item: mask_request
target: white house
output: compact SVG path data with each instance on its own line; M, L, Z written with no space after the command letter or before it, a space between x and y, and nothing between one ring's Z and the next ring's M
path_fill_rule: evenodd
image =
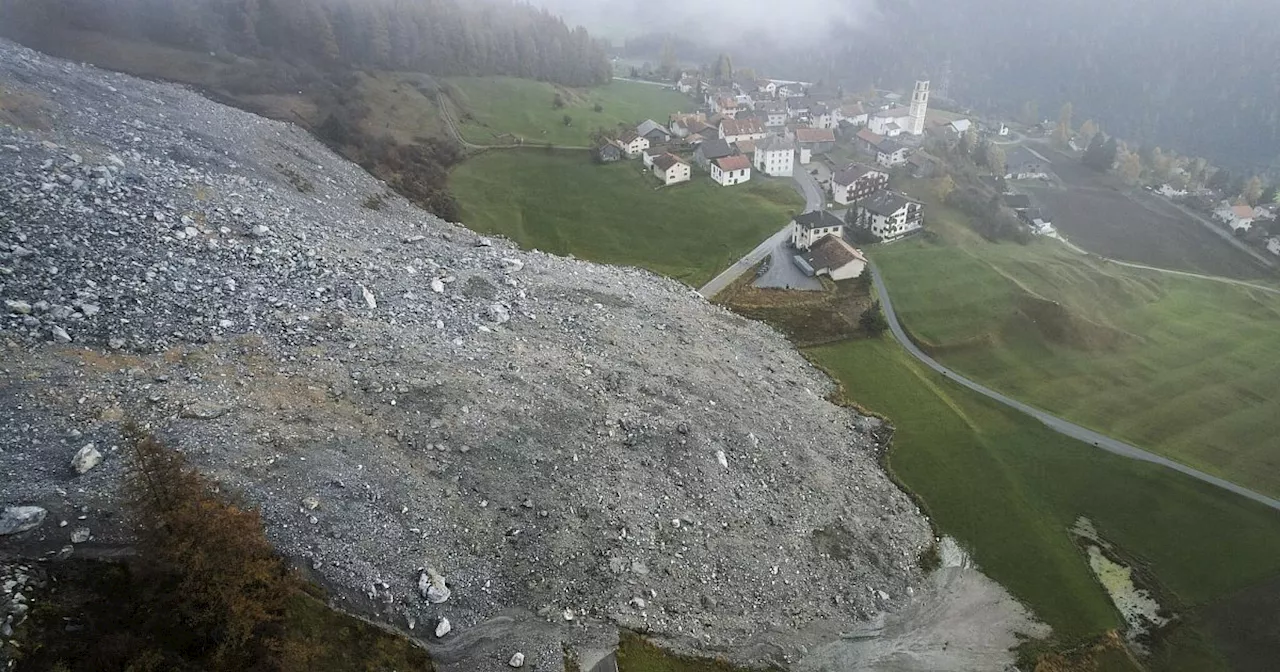
M845 206L855 203L889 186L890 177L888 173L871 167L859 164L851 164L835 172L830 182L832 195L835 202Z
M712 161L710 174L713 180L722 186L730 186L746 182L751 179L751 162L745 155L733 155Z
M870 231L880 239L886 241L895 240L923 228L923 205L895 192L884 190L874 194L853 206L855 212L853 224Z
M869 116L860 101L843 106L840 110L840 115L841 120L846 121L855 126L864 126L868 124Z
M745 117L741 119L722 119L719 128L719 137L730 143L734 143L746 140L760 140L766 138L768 134L760 120L753 117Z
M678 157L668 152L654 159L652 168L653 174L657 177L667 186L691 180L691 166Z
M809 113L811 124L814 128L823 129L834 129L838 124L840 119L839 110L821 104L814 106Z
M1008 137L1012 131L1007 124L1001 122L998 132L998 136L1003 137Z
M623 132L619 139L619 143L627 154L628 158L636 158L646 149L650 148L650 143L648 139L632 131Z
M1280 256L1280 237L1273 237L1268 239L1266 247L1268 251L1275 255Z
M1246 205L1234 205L1224 202L1215 212L1215 216L1220 220L1228 225L1234 230L1249 230L1256 216L1254 209L1250 206Z
M841 234L827 234L811 246L807 252L794 256L794 262L807 275L811 277L825 275L836 281L859 277L866 269L867 261L861 252L843 240Z
M885 137L896 137L906 131L910 116L910 109L906 107L895 107L891 109L871 114L868 121L868 127L872 132Z
M887 139L882 141L875 147L877 164L887 167L891 167L904 165L907 161L908 148L892 140Z
M681 93L689 94L697 90L699 82L697 77L685 75L678 81L677 88Z
M762 118L767 131L771 129L779 130L786 125L788 118L785 104L780 101L766 101L757 104L756 111L758 118Z
M736 118L741 106L735 97L723 96L714 99L711 104L711 109L714 114L718 114L727 118Z
M769 97L772 97L776 95L778 90L778 86L775 82L768 80L761 80L757 82L757 88L756 86L757 93L764 94Z
M789 177L794 174L795 146L791 141L775 136L771 136L765 140L756 142L756 148L754 154L754 166L756 170L767 175L777 177Z
M824 237L831 234L843 236L844 221L827 210L819 210L802 214L793 219L791 226L791 246L799 250L807 250Z

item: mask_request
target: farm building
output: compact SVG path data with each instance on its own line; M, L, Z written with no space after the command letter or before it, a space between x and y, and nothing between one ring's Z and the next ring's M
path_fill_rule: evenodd
M810 247L808 251L794 256L795 264L807 275L812 277L825 275L836 281L858 278L866 269L867 261L861 252L848 243L838 234L827 234Z
M660 179L667 186L691 180L691 166L683 160L673 154L667 153L654 160L652 170L654 175Z

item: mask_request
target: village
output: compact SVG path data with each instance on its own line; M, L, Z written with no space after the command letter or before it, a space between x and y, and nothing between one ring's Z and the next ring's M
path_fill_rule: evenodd
M692 75L682 75L674 87L699 103L696 111L671 113L665 124L651 119L601 139L594 151L600 164L636 160L663 188L703 178L728 189L759 177L794 179L807 201L805 212L797 214L789 225L787 254L804 277L840 280L859 277L867 264L860 245L897 241L925 230L925 205L894 188L895 177L928 178L943 172L944 159L925 150L926 142L936 146L955 145L980 133L992 141L1011 138L1010 126L1002 123L989 126L951 113L930 111L930 81L918 80L908 97L889 91L856 97L837 92L825 94L809 83L756 79L717 83ZM993 176L1003 191L1005 181L1049 179L1047 158L1017 145L1008 152ZM1055 231L1044 207L1034 207L1027 194L1005 193L1005 204L1033 234L1053 235ZM793 278L772 285L792 289L818 289L821 283Z

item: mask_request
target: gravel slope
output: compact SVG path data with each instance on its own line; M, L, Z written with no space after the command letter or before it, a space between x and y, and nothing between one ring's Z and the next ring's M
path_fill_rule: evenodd
M932 540L925 519L877 466L879 422L826 403L832 384L771 330L709 305L688 288L647 273L521 251L433 218L393 195L376 211L364 206L386 187L293 127L217 105L188 91L57 61L0 41L0 89L27 93L51 131L0 126L0 341L4 363L0 383L0 505L40 505L49 519L34 531L0 538L0 551L102 553L129 542L118 512L118 424L129 416L148 423L236 495L261 508L270 536L284 552L334 590L336 603L424 639L447 670L503 669L517 650L534 670L560 669L564 649L608 649L619 625L646 631L675 648L725 652L734 660L793 662L805 657L798 632L835 633L920 603L911 596L924 581L914 561ZM70 467L72 457L89 442L105 459L81 476ZM70 530L91 529L90 540L71 546ZM440 617L453 627L442 639L432 636ZM444 581L445 590L430 590L429 568ZM985 658L997 665L1008 656L994 650Z

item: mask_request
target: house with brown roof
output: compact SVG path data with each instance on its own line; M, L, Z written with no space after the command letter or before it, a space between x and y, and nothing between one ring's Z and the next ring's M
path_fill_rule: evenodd
M888 173L879 169L861 164L851 163L835 172L830 183L833 200L842 205L849 205L859 202L877 191L888 188L890 181L890 177Z
M625 131L620 136L618 141L628 158L636 158L646 149L650 147L650 141L646 138L633 131Z
M667 186L691 180L691 166L681 158L671 153L667 153L654 159L652 169L653 174Z
M800 155L799 162L803 165L811 164L813 155L818 154L824 154L832 150L835 146L836 140L834 132L831 128L808 128L800 127L791 131L789 135L796 143Z
M866 270L867 260L860 250L856 249L837 234L827 234L815 243L805 252L794 256L795 264L807 275L811 277L826 275L835 281L857 278Z
M863 128L856 133L855 138L857 146L865 151L875 153L876 149L885 138L877 134L868 128Z
M673 135L680 138L688 137L693 131L690 126L694 123L705 125L706 119L706 114L702 112L692 113L684 113L679 112L669 115L669 122L668 126Z
M719 127L719 137L730 143L734 143L743 140L757 140L764 139L767 135L764 126L758 118L745 116L740 119L731 119L727 118L722 120Z
M738 154L712 160L710 174L714 181L722 186L730 186L750 181L752 168L750 159L746 156Z
M1233 231L1238 230L1249 230L1257 216L1254 208L1246 204L1234 205L1225 201L1215 212L1215 216L1224 223L1231 227Z

